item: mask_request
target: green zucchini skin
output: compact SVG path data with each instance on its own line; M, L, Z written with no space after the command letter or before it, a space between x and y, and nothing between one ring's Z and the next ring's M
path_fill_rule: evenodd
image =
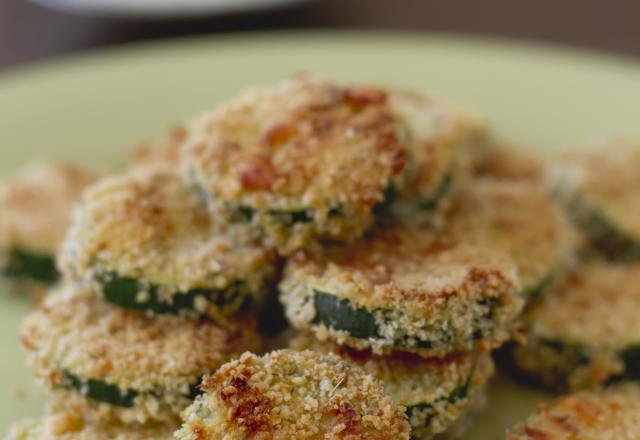
M73 374L64 370L64 377L68 387L77 390L87 397L94 400L117 406L128 408L133 407L135 399L139 393L134 390L128 390L123 393L117 386L108 384L102 381L93 379L84 380Z
M529 300L534 300L540 297L549 285L550 286L554 281L559 271L560 270L555 269L550 271L536 284L524 290L523 297Z
M6 266L1 269L2 274L10 278L29 279L47 284L52 284L58 281L60 275L56 266L55 259L52 255L40 254L16 248L11 251L8 257Z
M569 215L572 220L582 231L587 236L592 248L597 251L609 260L625 262L640 260L640 238L629 237L621 231L615 224L611 223L604 213L587 203L579 196L574 196L567 204Z
M141 393L133 389L129 389L123 392L118 386L112 385L100 380L92 379L82 379L76 375L67 371L63 371L63 376L67 387L78 391L90 399L125 408L132 408L135 402L135 398ZM189 395L183 396L191 400L201 393L199 383L190 386ZM157 393L150 392L152 395Z
M244 300L241 290L241 282L236 282L223 290L216 290L200 288L192 289L185 292L177 292L171 295L171 303L161 301L159 294L159 286L141 282L134 278L121 276L113 272L108 272L96 276L96 280L101 287L102 293L106 300L121 307L129 309L152 312L156 314L177 314L184 311L192 312L196 311L195 302L197 297L205 297L212 303L219 307L235 306L240 307ZM137 299L139 292L146 292L148 297L141 301Z
M411 418L415 412L427 410L432 410L435 404L444 401L450 404L454 404L468 396L468 391L469 385L466 383L455 388L449 395L442 397L433 403L429 403L425 402L412 405L406 407L406 413L408 418ZM428 426L435 415L436 415L434 411L425 419L425 426Z
M355 306L347 299L340 299L329 293L314 289L314 306L317 313L311 322L314 326L322 324L332 329L345 332L356 339L384 339L381 335L375 315L380 314L385 315L385 311L381 309L371 310ZM449 344L452 341L446 340L430 341L413 338L415 343L411 344L412 348L432 348ZM491 320L495 310L501 303L498 299L491 298L480 302L489 306L489 310L484 316L477 318ZM410 345L403 339L394 341L394 348L402 349ZM473 339L482 339L484 335L476 332Z
M434 192L430 197L423 200L418 205L419 209L426 211L430 211L434 210L442 199L444 199L451 189L453 181L453 173L449 170L442 178L438 184Z

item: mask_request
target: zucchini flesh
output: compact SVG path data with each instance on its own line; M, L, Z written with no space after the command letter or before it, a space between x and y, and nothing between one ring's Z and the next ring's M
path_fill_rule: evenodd
M63 371L63 374L67 388L75 389L90 399L110 404L116 406L127 408L133 407L135 398L141 393L135 390L129 389L124 391L115 385L109 384L103 381L94 379L83 379L67 371ZM189 393L185 397L192 400L200 394L199 384L190 385ZM150 394L160 397L161 393L151 391Z
M640 259L640 240L628 236L615 225L609 221L605 214L598 209L589 205L579 196L575 196L569 201L568 206L569 215L572 219L588 238L593 248L610 260L617 261L631 261Z
M40 254L16 248L11 251L7 259L6 265L1 271L5 276L13 278L22 278L31 279L42 283L53 284L59 279L60 275L56 267L55 259L52 255Z
M314 306L316 314L311 323L316 325L321 324L338 331L344 331L352 337L359 339L383 339L376 318L376 314L386 315L388 312L383 309L369 310L365 308L355 306L347 299L340 299L329 293L314 289ZM393 347L398 348L404 348L408 346L427 349L452 343L449 339L434 341L406 337L408 338L393 341ZM486 314L475 319L476 324L483 320L492 320L495 310L501 303L498 298L488 298L478 302L489 307ZM485 335L478 331L473 334L474 339L481 339Z
M171 303L162 301L158 292L159 285L143 283L132 277L124 277L112 272L97 275L96 281L100 284L104 298L110 302L124 308L137 310L148 311L158 314L176 314L182 311L196 311L195 302L197 297L204 297L211 303L221 308L230 306L239 307L244 300L241 290L241 283L237 281L226 288L221 290L198 288L191 289L185 292L175 292L171 297ZM146 297L142 301L138 297L140 292L146 292Z

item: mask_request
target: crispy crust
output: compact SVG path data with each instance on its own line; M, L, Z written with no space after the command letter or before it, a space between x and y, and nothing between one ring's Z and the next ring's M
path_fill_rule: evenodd
M537 411L524 422L519 424L510 431L507 436L507 440L563 440L567 439L592 440L632 440L640 437L640 391L636 385L628 384L597 392L579 392L561 397L552 404L543 404L538 407Z
M185 425L175 436L180 439L247 439L270 438L276 440L283 439L409 439L409 427L402 408L394 405L375 379L356 366L348 364L335 355L306 351L280 350L261 357L246 353L241 358L222 367L213 375L203 379L204 395L196 399L195 403L184 412Z
M570 264L579 239L562 209L553 202L539 183L523 181L511 181L476 178L455 194L446 214L447 228L453 230L456 235L465 236L468 242L480 243L502 250L508 254L516 263L524 292L533 292L549 278Z
M11 426L5 440L40 440L44 439L51 440L167 440L171 438L178 425L167 423L145 424L124 424L116 421L107 423L92 422L84 419L83 415L69 411L58 412L41 417L23 420L16 423Z
M103 301L99 297L65 285L60 291L52 292L39 308L28 316L22 327L22 344L30 352L30 363L34 367L36 378L48 388L54 390L71 386L68 373L83 380L92 379L116 386L124 393L134 390L137 394L131 408L113 408L113 414L125 420L163 419L169 414L178 414L189 402L190 387L198 383L202 375L210 372L246 350L257 350L260 346L260 339L251 320L222 327L209 322L183 319L171 315L151 317L137 312L124 310Z
M385 191L404 174L406 146L400 136L398 121L389 109L387 94L378 88L359 86L343 87L301 74L275 87L252 90L212 112L199 117L190 125L182 157L187 173L210 195L213 208L225 213L231 209L250 209L253 213L252 221L266 230L272 240L285 249L302 245L308 234L347 238L360 234L371 222L374 207L384 200ZM293 232L268 224L275 221L269 211L305 211L310 218L305 224L299 223Z
M100 173L64 163L39 163L28 166L15 175L4 178L0 184L0 251L4 252L17 248L27 251L54 255L63 239L71 217L72 206L84 188L98 178Z
M539 303L534 304L524 317L528 326L527 345L515 348L514 355L517 366L530 374L540 377L542 382L553 387L576 389L599 385L620 374L640 374L640 372L626 372L622 353L640 345L640 326L637 318L640 310L640 264L622 266L603 262L590 262L559 280Z
M381 382L386 392L396 404L412 409L409 420L413 438L429 438L450 428L460 417L494 374L494 365L489 353L481 353L453 354L444 358L423 358L413 354L399 351L385 356L376 355L368 351L359 351L327 341L323 342L306 333L302 333L291 341L290 347L297 350L311 349L316 351L333 353L350 363L358 365ZM425 407L418 410L418 406Z
M635 240L640 240L640 192L636 190L640 187L640 147L631 143L617 138L607 142L565 152L560 158L552 173L559 195L571 203L577 196L582 204L600 213L622 234Z
M359 242L345 245L328 245L321 249L300 252L288 261L280 287L281 297L288 319L298 329L311 329L322 341L328 338L360 349L372 348L379 354L397 348L415 351L427 356L442 356L453 350L467 350L476 347L495 347L505 340L524 303L518 294L519 286L515 268L501 253L485 248L461 244L454 236L428 228L398 225L382 227ZM316 322L317 311L313 300L319 291L350 302L351 307L363 308L375 315L379 337L366 339L356 338L347 333ZM431 341L431 347L421 348L418 341Z
M74 222L66 240L62 257L62 267L71 278L82 281L89 286L101 275L116 272L119 276L135 278L141 282L160 286L160 293L165 301L170 302L173 294L195 288L208 289L224 289L236 282L241 282L247 292L256 295L262 294L268 279L274 274L275 256L273 252L253 243L239 231L219 227L212 220L197 194L174 171L158 168L106 179L86 191L74 216Z
M513 181L514 180L522 180L534 182L542 182L545 177L545 164L542 158L520 147L511 145L507 145L497 142L487 142L483 148L479 148L475 157L470 157L467 162L468 170L472 176L481 177L486 177L499 180Z

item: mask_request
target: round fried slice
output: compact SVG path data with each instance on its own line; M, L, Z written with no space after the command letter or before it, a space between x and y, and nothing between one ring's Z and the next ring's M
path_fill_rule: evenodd
M428 439L451 428L469 408L474 400L483 390L487 382L494 375L494 365L489 353L463 353L453 354L443 358L423 358L415 354L397 351L384 356L376 355L368 351L360 351L326 341L320 341L306 332L291 340L290 347L299 350L309 349L336 354L346 361L359 366L381 382L386 392L396 404L404 407L411 426L411 437L417 439Z
M624 140L612 140L607 142L569 151L562 156L552 173L557 192L565 204L572 219L589 240L592 247L606 257L615 260L640 260L640 174L638 170L640 166L640 147Z
M561 397L551 404L541 404L533 415L529 417L526 421L515 426L507 435L507 440L566 440L570 439L583 440L634 440L640 437L640 390L637 385L628 384L596 392L583 391Z
M44 439L51 440L168 440L173 438L172 434L177 429L176 425L170 423L126 424L116 421L108 423L95 423L85 420L83 415L67 411L36 418L26 419L13 424L4 440L40 440Z
M513 353L516 366L550 387L560 389L577 389L595 386L622 379L640 380L640 288L640 264L618 265L601 262L591 262L560 279L540 301L532 306L525 316L527 326L527 344L515 348Z
M182 414L185 422L181 430L176 433L176 438L183 440L244 439L270 438L274 440L297 439L342 439L346 440L367 439L409 439L409 425L401 407L395 405L384 392L380 383L361 369L342 360L336 355L309 351L279 350L261 357L246 353L238 360L222 366L215 374L204 378L202 388L205 392Z
M300 74L276 86L252 90L212 112L198 118L190 124L182 158L187 173L208 197L212 208L233 221L250 223L266 235L268 242L276 245L285 253L304 245L312 238L317 236L350 239L361 234L372 222L374 213L405 172L406 143L398 120L389 107L387 93L377 88L361 86L341 86Z
M66 285L49 296L38 309L28 316L22 327L22 342L28 352L37 380L52 390L64 389L70 394L82 395L88 402L87 408L102 409L106 419L112 415L127 421L165 420L177 414L189 404L202 375L213 371L223 364L246 350L260 349L261 342L251 319L223 326L204 320L183 319L172 315L154 317L116 307L91 294Z
M389 103L395 116L402 122L407 140L408 157L407 174L408 178L399 195L401 203L408 203L422 210L432 211L450 191L458 170L456 158L459 149L468 142L473 142L480 131L480 123L470 116L453 109L445 103L434 100L414 92L393 91L389 95Z
M523 181L508 181L493 179L475 179L458 191L450 205L446 218L447 228L453 230L454 234L465 237L468 242L479 243L505 251L516 263L524 294L529 298L537 297L552 281L554 277L572 262L573 256L578 240L575 232L562 209L553 202L539 183Z
M37 163L26 167L14 175L4 178L0 182L0 259L0 272L12 278L20 278L49 283L55 282L59 276L55 263L55 256L70 222L72 207L82 190L99 176L98 172L63 163Z
M78 280L110 301L122 307L150 311L156 313L207 313L215 315L228 314L238 309L247 298L263 294L275 270L275 253L252 242L239 231L217 227L197 194L172 170L155 168L151 170L105 179L86 191L75 213L74 220L63 249L62 266L72 279Z
M359 349L370 348L379 354L395 349L409 350L427 356L443 356L453 351L496 347L506 340L523 305L515 267L503 253L484 247L468 246L452 235L433 229L395 224L391 226L382 226L358 242L345 245L331 245L298 253L288 261L280 287L280 297L290 322L299 329L311 329L320 340L330 339Z

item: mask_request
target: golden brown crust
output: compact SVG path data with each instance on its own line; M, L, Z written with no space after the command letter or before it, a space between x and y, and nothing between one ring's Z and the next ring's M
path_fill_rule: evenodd
M211 198L213 207L223 213L233 209L250 209L253 213L253 222L265 229L272 241L285 250L302 245L309 235L348 238L361 233L372 221L372 209L384 199L385 192L405 171L406 144L400 139L398 121L389 108L387 93L377 88L362 86L341 87L303 74L270 88L256 89L197 119L190 125L182 157L187 172ZM296 225L295 231L286 231L269 224L274 221L272 211L305 212L311 219Z
M561 397L551 404L543 404L538 407L536 413L510 431L507 436L508 440L632 440L640 438L640 391L636 384L628 384L603 391L595 392L579 392Z
M556 272L560 272L564 266L570 264L578 239L563 210L552 201L541 184L535 182L519 181L510 181L480 178L472 180L455 194L446 214L446 228L453 230L455 235L465 236L468 243L478 243L499 249L507 253L517 265L524 292L533 290Z
M0 185L0 249L7 250L18 248L29 251L54 255L63 239L71 218L72 207L84 188L99 177L100 173L64 163L37 163L26 167L15 175L3 178Z
M493 179L510 181L517 180L522 180L534 182L542 182L545 177L545 164L542 158L521 147L491 142L481 149L481 153L470 161L470 171L472 175L480 177L488 177Z
M38 418L22 420L12 425L5 440L40 440L44 439L51 440L168 440L173 438L172 434L177 429L177 425L169 423L156 423L142 424L134 423L126 424L115 421L107 423L87 420L83 415L69 411L64 411L57 413L51 414Z
M409 439L409 426L402 408L393 404L378 382L358 367L347 364L335 355L306 351L281 350L259 357L246 353L238 360L221 367L215 374L204 379L202 388L206 393L184 412L185 424L175 436L180 439L257 439L270 438L275 440L295 438L300 439L343 439L347 440L368 439Z
M30 314L22 325L22 345L27 349L38 380L48 388L56 389L68 385L67 372L83 380L92 379L116 386L124 391L133 390L138 393L131 410L122 409L123 418L141 420L163 418L169 413L175 414L187 405L190 387L198 383L201 376L212 371L246 350L257 350L260 346L260 339L251 320L236 324L230 323L224 327L205 321L190 320L168 315L151 317L138 312L124 310L105 302L96 296L66 285L61 290L51 293L38 309Z
M640 238L640 191L636 190L640 187L640 148L633 143L620 139L613 139L606 142L592 145L587 148L577 148L563 153L553 173L562 196L569 197L578 196L581 202L598 211L620 232L634 239Z
M62 257L62 266L71 277L91 283L97 275L114 272L123 277L131 277L146 283L160 285L169 296L177 291L185 292L194 288L223 289L238 281L247 285L248 291L254 294L262 293L266 280L274 273L275 257L273 252L251 242L240 231L219 227L212 219L196 192L173 170L156 168L141 170L127 175L108 178L103 180L86 191L75 214L73 225L69 232Z
M312 328L321 339L329 338L360 348L372 347L377 352L387 351L402 340L402 348L418 350L425 355L440 356L456 349L468 350L478 343L486 348L502 343L507 337L510 329L523 304L518 294L519 284L514 266L503 254L484 247L468 246L453 235L426 227L396 225L378 228L370 235L355 243L343 245L332 245L298 254L288 261L280 287L281 295L290 322L297 328ZM379 338L358 339L314 321L317 314L314 302L316 292L322 292L350 301L352 306L366 309L376 316ZM417 340L433 341L431 348L418 348ZM479 331L487 338L476 339L473 335ZM496 308L489 314L489 303L495 303ZM446 346L439 343L448 340Z

